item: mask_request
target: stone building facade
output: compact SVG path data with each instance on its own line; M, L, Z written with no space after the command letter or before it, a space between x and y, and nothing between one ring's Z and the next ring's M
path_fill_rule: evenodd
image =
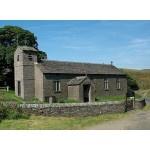
M69 98L70 99L79 100L82 102L93 102L97 97L102 96L117 96L115 95L125 96L127 89L127 82L126 75L116 67L112 65L97 64L87 63L67 62L57 61L52 61L44 60L40 62L37 62L37 50L31 47L23 46L19 46L15 52L14 57L15 79L15 91L16 95L21 97L27 100L35 97L42 101L53 101L59 99L65 99Z

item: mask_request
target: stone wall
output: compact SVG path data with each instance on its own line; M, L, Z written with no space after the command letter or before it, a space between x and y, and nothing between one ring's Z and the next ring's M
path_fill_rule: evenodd
M146 104L145 99L141 100L135 101L134 109L139 109L143 108Z
M73 103L66 104L59 103L61 104L56 103L50 104L19 104L19 108L20 106L24 112L31 114L49 116L92 116L109 113L119 113L131 110L133 109L133 101L131 100L130 102L129 100L126 106L124 101L120 102L105 102L97 103L99 102L89 103ZM143 105L145 100L143 100L135 103L136 109L141 108L142 108L146 105Z
M38 115L53 116L93 116L102 114L106 113L110 113L123 112L125 111L124 102L110 102L106 103L84 103L64 104L21 104L18 106L22 108L24 112Z
M134 101L136 102L134 103L133 104L133 100L128 101L127 105L125 102L126 101L116 102L101 102L83 103L61 103L43 104L20 104L7 102L0 102L0 104L11 107L12 109L16 109L16 107L19 107L24 112L30 114L40 115L49 116L77 116L75 117L82 116L94 116L109 113L121 113L135 109L141 109L146 105L145 100L144 98L143 100Z

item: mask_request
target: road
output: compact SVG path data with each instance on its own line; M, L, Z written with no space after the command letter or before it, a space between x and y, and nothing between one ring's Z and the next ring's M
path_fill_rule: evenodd
M137 110L139 111L132 111L128 112L129 114L128 116L122 119L118 120L109 121L104 123L98 124L88 128L86 129L93 130L150 130L150 110L146 111L142 110ZM150 99L147 99L146 102L148 104L150 104Z

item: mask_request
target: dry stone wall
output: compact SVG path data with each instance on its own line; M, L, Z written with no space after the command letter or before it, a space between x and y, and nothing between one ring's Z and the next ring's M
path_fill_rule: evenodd
M127 111L134 109L133 102L131 99L127 104L123 101L119 102L103 102L97 103L99 102L89 103L77 103L61 104L63 103L55 104L56 103L50 104L19 104L18 107L22 108L23 111L30 114L40 115L49 116L92 116L104 114L109 113L119 113ZM143 108L145 105L144 101L146 100L140 100L142 101L135 102L136 109L141 108Z

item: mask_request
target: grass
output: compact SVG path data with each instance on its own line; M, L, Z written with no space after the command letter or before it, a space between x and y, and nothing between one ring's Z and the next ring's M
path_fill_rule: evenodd
M10 90L8 93L6 90L0 90L0 102L13 102L22 103L23 101L23 99L19 97L15 96L15 92Z
M127 116L127 114L125 113L117 113L115 114L106 114L97 116L83 117L54 117L36 116L32 115L30 118L30 119L9 120L3 120L0 124L0 129L3 130L1 129L9 130L9 129L13 130L17 129L18 130L47 130L45 129L54 130L64 130L71 129L69 130L76 129L83 129L89 126L108 121L118 119L120 119Z
M136 91L136 94L141 95L142 98L150 98L150 89L145 90L139 89L141 90Z
M38 98L33 98L28 100L24 100L20 97L16 96L14 91L11 90L7 92L6 90L0 90L0 102L9 102L24 103L28 103L33 104L37 103L35 104L40 103L45 103L47 102L42 102L37 99Z
M125 96L97 96L96 99L97 102L101 102L112 101L118 101L125 100Z
M58 103L80 103L80 101L79 100L71 99L60 99L59 98Z
M146 105L143 110L148 111L150 111L150 105Z

